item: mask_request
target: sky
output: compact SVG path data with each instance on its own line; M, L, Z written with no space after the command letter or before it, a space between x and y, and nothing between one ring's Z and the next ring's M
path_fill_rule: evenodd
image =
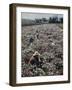
M56 14L44 13L46 14L42 13L28 13L22 12L21 14L21 18L24 19L31 19L31 20L44 18L49 19L49 17L58 16L56 17L60 18L64 16L61 14Z

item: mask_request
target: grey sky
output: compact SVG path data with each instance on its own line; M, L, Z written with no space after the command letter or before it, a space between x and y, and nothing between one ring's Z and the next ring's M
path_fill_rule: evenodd
M21 14L21 18L24 19L30 19L35 20L33 19L39 18L37 19L45 18L49 19L49 17L57 16L59 18L64 16L61 14L56 14L44 13L28 13L22 12Z

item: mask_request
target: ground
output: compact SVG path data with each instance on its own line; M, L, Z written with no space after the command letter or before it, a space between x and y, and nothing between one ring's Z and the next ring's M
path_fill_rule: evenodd
M23 77L44 76L60 75L63 75L63 25L61 24L42 24L40 25L23 26L22 28L21 37L22 44L21 45L21 51L22 61L21 66L22 64L21 73L22 71L21 76ZM33 65L28 63L30 59L36 50L37 51L40 53L40 59L42 63L41 66Z

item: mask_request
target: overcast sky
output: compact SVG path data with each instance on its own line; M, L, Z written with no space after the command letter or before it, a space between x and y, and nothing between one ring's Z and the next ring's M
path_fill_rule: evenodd
M26 13L22 12L21 14L21 18L24 19L30 19L34 20L35 19L39 19L44 18L49 19L49 17L58 16L56 17L60 18L64 16L61 14L56 14L44 13Z

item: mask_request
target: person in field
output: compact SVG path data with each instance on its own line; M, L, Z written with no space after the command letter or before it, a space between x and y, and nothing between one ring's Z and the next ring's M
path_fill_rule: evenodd
M30 59L29 64L34 65L38 66L36 67L41 67L42 63L42 61L40 59L40 53L37 51L36 50Z

